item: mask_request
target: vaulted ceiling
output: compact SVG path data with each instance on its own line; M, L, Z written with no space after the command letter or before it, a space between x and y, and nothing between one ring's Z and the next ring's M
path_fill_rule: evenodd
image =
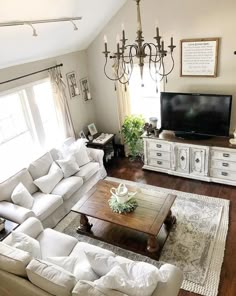
M85 50L102 29L124 4L127 0L0 0L0 22L9 22L19 20L29 21L39 19L45 19L82 16L82 21L76 21L79 31L73 31L73 26L70 22L43 24L38 24L34 25L37 31L38 37L32 37L32 29L28 26L0 27L0 69L14 65L51 57L79 50Z

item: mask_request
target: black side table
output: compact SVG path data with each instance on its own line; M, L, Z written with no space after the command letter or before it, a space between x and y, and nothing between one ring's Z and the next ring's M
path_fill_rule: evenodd
M5 230L4 228L1 232L0 230L0 241L4 240L9 234L19 226L20 225L16 223L9 220L5 219Z
M112 136L104 142L101 143L90 141L87 143L87 147L91 148L100 149L104 151L104 163L106 164L109 160L115 156L115 134L112 134ZM94 139L98 138L102 133L99 133L95 135Z

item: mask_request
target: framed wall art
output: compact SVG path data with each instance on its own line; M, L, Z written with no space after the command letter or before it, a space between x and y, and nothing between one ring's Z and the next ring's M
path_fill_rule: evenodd
M72 98L76 97L76 96L80 95L79 87L77 81L76 72L74 71L66 74L67 80L70 96Z
M79 137L82 138L87 139L85 134L83 130L82 129L79 133Z
M88 77L84 78L80 80L82 95L84 100L87 101L92 99L89 85L88 78L86 78Z
M88 125L88 129L91 135L92 136L98 133L96 127L94 123L92 123Z
M219 42L219 38L204 38L200 39L184 39L180 41L181 47L181 64L180 77L216 77L217 75L218 54Z

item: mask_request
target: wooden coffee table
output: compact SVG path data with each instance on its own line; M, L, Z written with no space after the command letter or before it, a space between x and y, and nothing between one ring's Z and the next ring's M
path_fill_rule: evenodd
M1 232L0 230L0 241L4 240L9 234L19 226L20 225L16 223L9 220L5 219L5 230L4 228Z
M160 251L160 246L157 239L160 229L164 226L168 233L172 225L176 223L176 219L172 214L171 207L175 200L176 196L171 194L167 194L145 189L128 186L129 191L133 192L138 191L135 197L138 203L138 206L134 212L122 214L112 212L109 206L108 201L111 196L110 189L113 187L118 187L119 183L104 180L100 180L84 197L82 197L72 209L72 211L81 214L80 225L77 230L80 234L81 233L97 237L91 230L93 225L90 222L87 216L111 223L113 227L118 226L126 229L143 233L146 237L146 248L149 253L154 253ZM113 243L113 240L108 242Z

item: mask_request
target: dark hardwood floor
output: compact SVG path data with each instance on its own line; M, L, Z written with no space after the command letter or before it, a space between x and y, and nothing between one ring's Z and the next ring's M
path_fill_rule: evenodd
M172 176L160 173L144 170L142 170L142 163L138 162L131 162L126 158L116 158L111 162L107 168L108 176L119 178L166 188L187 192L217 197L230 200L230 219L225 254L224 260L221 272L221 277L218 296L236 296L236 187L212 183L205 182ZM197 294L181 290L178 296L194 296L199 294Z

